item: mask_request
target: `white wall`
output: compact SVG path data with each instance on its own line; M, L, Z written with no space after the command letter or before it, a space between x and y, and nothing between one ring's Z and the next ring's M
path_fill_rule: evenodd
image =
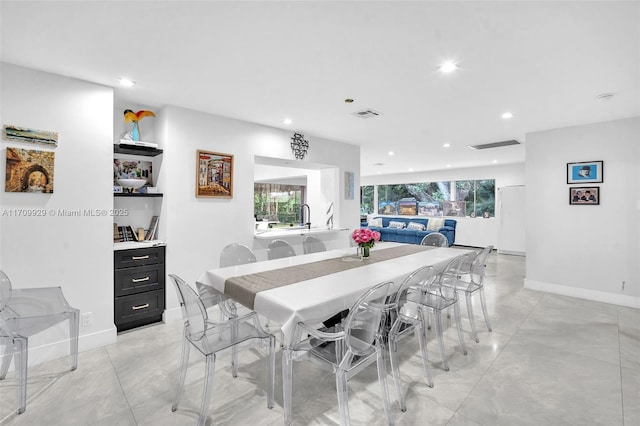
M525 184L525 163L514 163L516 164L499 165L483 167L454 169L446 169L434 171L405 173L401 174L362 177L360 185L379 185L456 180L472 180L495 179L496 188ZM477 218L454 218L457 220L455 244L467 246L480 247L491 245L498 249L498 235L499 211L496 209L496 217L487 219L481 217Z
M113 156L113 92L111 88L3 63L1 71L1 123L58 132L59 144L57 148L47 148L39 145L2 141L2 152L0 160L0 175L4 177L6 147L52 150L55 154L54 194L0 193L0 208L4 213L17 209L42 209L47 212L45 217L32 217L0 215L0 268L7 273L15 287L61 286L65 296L70 304L84 312L93 312L93 324L80 329L80 350L115 342L116 333L113 322L113 276L112 217L108 215L71 217L52 214L58 210L81 211L87 209L109 211L113 206L111 160ZM68 344L37 348L45 342L49 343L68 338L67 327L59 327L30 339L30 364L62 355L68 354Z
M226 245L235 241L252 247L254 234L253 209L254 156L260 156L276 158L293 159L290 147L291 132L170 106L157 113L156 136L164 149L162 171L164 182L158 183L164 193L163 220L166 228L167 252L167 272L177 274L192 283L207 269L218 267L219 252ZM195 198L196 153L198 149L234 155L233 199ZM332 165L341 171L338 175L343 178L343 170L355 171L357 188L359 184L359 147L304 135L311 143L306 161L314 163ZM359 226L359 199L344 200L343 186L322 177L323 181L334 187L337 217L336 226L352 228ZM175 292L169 283L167 290L167 303L168 315L179 315Z
M536 212L527 216L526 252L526 287L556 293L619 304L640 307L640 173L640 117L552 130L527 134L526 148L527 212ZM600 186L600 205L569 205L569 187L574 186L566 183L567 162L593 161L604 160L603 183L589 185ZM622 291L623 280L626 287Z

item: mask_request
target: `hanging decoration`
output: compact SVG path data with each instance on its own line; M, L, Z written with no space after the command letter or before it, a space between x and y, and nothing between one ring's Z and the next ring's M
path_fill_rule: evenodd
M308 140L304 139L304 135L299 133L295 133L291 138L291 148L295 158L300 160L304 159L307 153L309 146Z

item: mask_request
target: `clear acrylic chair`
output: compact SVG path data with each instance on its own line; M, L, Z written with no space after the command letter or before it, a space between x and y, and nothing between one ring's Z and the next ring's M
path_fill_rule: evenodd
M176 411L183 392L187 370L189 362L190 346L194 347L206 357L206 364L204 386L198 422L198 426L203 426L206 422L211 393L213 384L216 354L221 351L253 339L258 339L268 346L267 363L267 407L272 409L273 405L275 358L275 340L274 336L265 332L260 325L254 312L222 322L214 322L209 320L206 309L198 295L189 285L175 274L168 275L174 283L181 307L184 321L183 347L181 361L179 385L175 401L172 407L172 411Z
M220 253L219 264L220 268L256 262L257 260L255 255L249 247L238 243L233 243L224 247ZM198 292L206 308L217 306L222 302L227 301L229 298L222 293L216 290L212 286L207 286L197 282L196 285ZM227 303L227 307L230 312L235 313L235 305L231 303ZM225 319L221 317L221 320Z
M425 266L411 273L404 281L396 293L393 302L395 306L392 317L395 317L388 333L389 351L393 376L401 410L406 412L406 406L400 376L400 367L397 354L399 341L413 334L417 335L419 343L425 381L429 387L434 387L428 362L428 354L425 333L425 325L420 303L423 295L423 288L432 283L435 277L434 268L430 266Z
M283 366L285 401L285 424L291 424L291 407L286 405L291 401L292 389L291 364L293 360L308 360L313 361L336 375L336 382L338 402L342 425L349 425L349 415L347 381L373 363L377 363L378 379L383 401L383 406L388 424L393 424L390 407L386 376L386 366L382 336L384 325L383 316L388 310L387 298L393 286L393 282L385 282L377 285L361 296L353 306L343 324L343 329L339 326L334 332L324 332L302 322L297 324L292 347L283 351Z
M448 282L446 285L453 286L457 291L464 291L467 310L471 328L471 335L476 342L479 342L473 311L472 302L472 297L475 293L479 293L482 310L488 331L492 331L491 325L489 320L484 291L484 282L487 258L493 250L493 246L489 245L479 252L467 255L462 263L461 269L457 280Z
M27 370L28 364L28 338L62 322L69 320L71 371L76 371L78 356L79 310L70 306L65 298L60 287L13 289L10 280L4 272L0 271L0 337L5 347L8 347L8 353L3 356L0 368L0 380L5 378L12 358L15 358L15 368L17 380L18 414L23 413L26 409Z
M326 247L322 240L318 239L319 238L312 236L308 235L303 238L303 250L304 254L306 254L326 251Z
M458 279L459 275L458 273L464 260L464 256L459 256L450 261L441 274L434 275L431 281L424 282L422 288L422 296L419 302L421 307L421 311L425 314L433 313L435 325L435 330L440 350L444 370L449 371L444 344L443 332L441 319L442 313L450 308L454 308L454 313L459 341L463 354L467 356L467 351L464 340L461 324L461 318L457 291L454 284Z
M289 257L296 256L296 253L293 247L287 242L283 240L279 239L275 239L269 243L267 250L267 256L269 260Z
M433 232L426 235L421 241L421 245L427 246L444 247L448 247L449 245L448 241L445 235L438 232Z

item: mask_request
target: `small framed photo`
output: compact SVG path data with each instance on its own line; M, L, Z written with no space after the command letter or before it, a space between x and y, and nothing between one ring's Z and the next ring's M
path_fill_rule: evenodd
M579 183L577 184L586 183L599 183L603 182L603 161L592 161L590 162L585 162L567 163L567 183L570 184Z
M569 199L570 205L600 205L600 188L596 186L597 187L573 187L569 188Z
M233 194L233 155L206 151L201 150L197 150L196 169L196 197L223 198L232 198Z

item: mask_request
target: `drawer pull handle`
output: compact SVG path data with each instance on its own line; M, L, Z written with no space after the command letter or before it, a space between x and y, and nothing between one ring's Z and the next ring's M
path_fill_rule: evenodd
M132 310L137 310L147 308L149 307L149 305L147 302L146 304L135 306L132 307Z
M149 281L150 277L146 276L148 277L140 278L136 278L132 279L133 284L134 283L137 283L147 281Z
M149 255L146 255L142 256L132 256L132 260L140 260L149 259Z

